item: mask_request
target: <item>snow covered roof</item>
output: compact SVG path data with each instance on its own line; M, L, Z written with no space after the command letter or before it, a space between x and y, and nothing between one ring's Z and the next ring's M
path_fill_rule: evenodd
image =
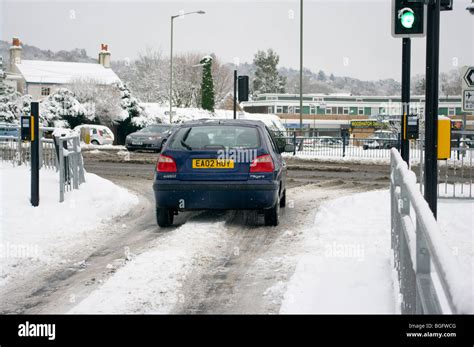
M103 67L101 64L51 61L29 60L23 60L18 64L16 66L27 83L41 83L62 84L66 84L78 79L91 79L96 81L100 84L110 84L121 81L112 69Z

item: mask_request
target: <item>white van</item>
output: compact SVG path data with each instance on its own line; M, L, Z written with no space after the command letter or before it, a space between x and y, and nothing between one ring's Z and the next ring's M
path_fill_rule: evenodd
M90 134L90 143L96 145L112 145L114 141L114 135L111 130L107 127L102 125L88 124L83 124L74 128L74 132L75 131L80 134L82 128L89 128Z

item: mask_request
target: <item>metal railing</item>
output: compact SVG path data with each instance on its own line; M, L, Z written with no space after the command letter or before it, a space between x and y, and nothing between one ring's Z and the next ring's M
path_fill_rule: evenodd
M59 167L60 183L60 202L64 202L64 193L73 189L78 189L80 184L85 182L83 159L80 147L79 134L67 136L55 137L57 145Z
M11 163L14 165L30 165L30 155L31 151L30 146L30 142L21 140L20 136L0 136L0 161L6 161ZM52 138L44 138L44 132L54 130L53 128L45 127L40 127L40 144L39 148L40 160L39 159L40 168L44 167L50 169L57 169L58 164L54 141ZM19 134L19 129L17 128L18 132Z
M416 184L416 175L408 169L407 165L396 150L391 150L391 180L390 185L391 207L391 245L394 256L394 264L397 271L402 299L401 313L406 314L429 314L462 313L467 308L460 307L458 299L470 291L469 285L460 271L456 260L443 241L439 226Z
M438 160L438 198L461 199L474 199L474 192L473 188L474 184L474 153L473 140L462 138L453 139L451 143L451 156L449 160ZM423 182L424 170L423 159L424 141L423 134L420 134L420 141L419 152L420 164L418 170L419 182ZM423 183L419 188L423 194ZM462 136L463 132L458 132Z

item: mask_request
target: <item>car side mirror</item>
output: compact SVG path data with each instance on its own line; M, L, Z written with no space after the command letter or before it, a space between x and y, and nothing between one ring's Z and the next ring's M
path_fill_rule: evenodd
M295 145L293 144L285 144L284 149L283 147L283 152L294 152L295 148Z

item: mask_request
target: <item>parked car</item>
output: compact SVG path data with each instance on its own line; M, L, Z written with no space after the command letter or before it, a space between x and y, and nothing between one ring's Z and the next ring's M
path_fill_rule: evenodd
M102 125L90 124L84 124L78 126L74 128L74 131L81 133L81 128L85 127L89 128L90 136L90 143L96 145L112 145L114 141L115 137L111 130L107 127Z
M373 135L365 140L363 144L363 150L372 149L389 149L393 147L398 148L399 144L398 143L398 134L390 131L382 130L375 131Z
M0 125L0 136L5 136L18 138L19 134L19 129L17 125L9 123L1 122Z
M152 125L144 128L136 132L130 134L126 137L126 141L125 146L129 151L142 150L152 150L158 152L162 149L163 145L167 140L172 131L172 125L159 125Z
M280 207L285 207L286 199L286 165L280 153L293 151L294 145L282 143L278 146L274 135L262 122L253 120L208 120L188 122L181 125L175 130L164 146L157 162L153 187L156 201L156 214L158 226L165 227L172 225L174 216L180 211L195 210L224 210L241 209L260 210L265 216L265 225L278 226Z

